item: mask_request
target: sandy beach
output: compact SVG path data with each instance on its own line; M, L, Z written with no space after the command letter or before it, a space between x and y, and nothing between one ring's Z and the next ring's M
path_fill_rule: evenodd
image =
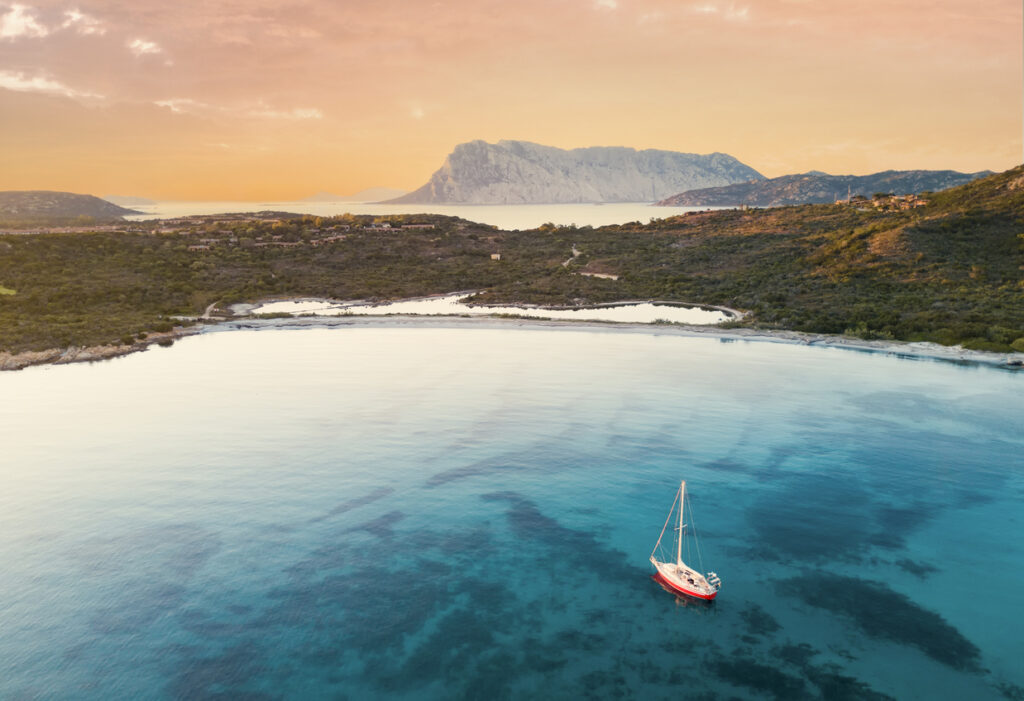
M115 344L102 346L52 349L14 354L0 351L0 370L17 370L36 365L96 362L147 350L153 344L169 345L175 339L200 333L211 333L245 329L275 329L368 327L411 328L479 328L521 330L558 330L584 332L632 333L713 338L722 340L809 345L898 356L902 358L985 365L1015 371L1024 369L1024 353L998 353L968 350L958 346L943 346L938 344L859 339L837 335L813 334L791 331L670 324L652 324L487 317L384 315L378 316L306 316L290 318L241 318L222 320L205 320L202 326L178 328L171 332L150 334L145 341L130 345Z
M793 331L773 331L748 328L723 328L715 326L687 326L675 324L646 324L481 317L391 316L296 317L290 318L229 320L205 328L203 332L215 332L236 329L276 329L322 327L469 328L532 330L599 331L613 333L633 333L695 337L706 337L727 340L820 346L855 351L888 354L910 359L946 361L961 364L980 364L1013 370L1024 369L1024 353L997 353L968 350L958 346L949 347L931 343L865 340L836 335L812 334Z

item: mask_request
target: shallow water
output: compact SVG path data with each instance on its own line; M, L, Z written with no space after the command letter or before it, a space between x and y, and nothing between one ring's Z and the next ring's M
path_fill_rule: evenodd
M1024 687L1021 596L1024 574L1021 522L1024 376L998 370L809 347L570 329L354 328L211 332L135 355L92 365L41 367L0 375L4 486L0 496L0 698L393 697L397 698L627 696L811 698L1011 698ZM675 599L650 579L649 555L681 478L687 478L707 568L722 575L724 589L711 607Z
M291 300L265 303L248 311L253 314L279 314L327 316L390 315L460 315L474 316L495 315L512 315L531 318L638 323L666 322L696 325L712 325L731 319L735 316L718 310L648 302L573 309L463 304L464 294L415 299L381 304L374 304L317 300Z

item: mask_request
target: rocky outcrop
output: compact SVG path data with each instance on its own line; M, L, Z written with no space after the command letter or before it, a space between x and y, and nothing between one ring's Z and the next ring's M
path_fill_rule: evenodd
M493 144L478 140L458 145L427 184L409 194L387 201L391 203L505 204L607 202L650 202L679 191L763 179L761 174L729 155L720 153L704 155L658 150L638 150L622 147L595 147L567 150L521 141L503 141Z
M148 334L145 340L129 344L114 344L82 347L74 346L16 353L0 350L0 371L14 371L37 365L50 364L67 364L105 360L145 350L153 344L169 346L178 338L200 332L198 327L179 327L169 332L153 332Z
M32 190L28 191L0 191L0 217L21 219L40 217L57 218L90 217L98 219L119 219L124 215L140 213L133 210L122 207L94 196L55 191Z
M968 174L948 170L938 171L914 170L910 171L887 171L865 176L833 175L815 171L796 175L790 175L758 181L685 191L655 203L662 206L715 206L726 207L743 206L768 207L800 204L831 203L848 195L861 195L869 197L877 193L888 193L897 195L918 194L927 191L939 191L963 184L980 177L991 175L990 171Z

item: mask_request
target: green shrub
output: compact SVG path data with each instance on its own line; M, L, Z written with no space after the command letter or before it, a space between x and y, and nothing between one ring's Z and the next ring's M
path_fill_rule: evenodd
M963 341L961 345L966 349L982 351L997 352L1007 352L1010 348L1009 344L996 343L984 338L973 338Z
M986 338L992 342L1006 345L1010 345L1018 335L1018 331L1008 328L1000 326L990 326L986 333Z

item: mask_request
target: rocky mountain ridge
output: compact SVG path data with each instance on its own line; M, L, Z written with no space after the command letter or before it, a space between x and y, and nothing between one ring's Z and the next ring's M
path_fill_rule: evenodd
M478 140L457 145L428 183L407 195L389 200L388 203L508 204L639 202L653 201L682 190L719 186L765 178L759 172L722 152L704 155L660 150L637 150L625 147L591 147L568 150L522 141L500 141L494 144Z
M980 177L991 175L991 171L972 173L962 173L950 170L933 171L925 170L897 171L891 170L863 176L832 175L817 171L731 185L685 191L657 202L658 206L695 206L730 207L739 206L770 207L787 205L832 203L839 199L859 195L870 197L876 193L889 193L898 195L917 194L928 191L940 191L969 182Z

